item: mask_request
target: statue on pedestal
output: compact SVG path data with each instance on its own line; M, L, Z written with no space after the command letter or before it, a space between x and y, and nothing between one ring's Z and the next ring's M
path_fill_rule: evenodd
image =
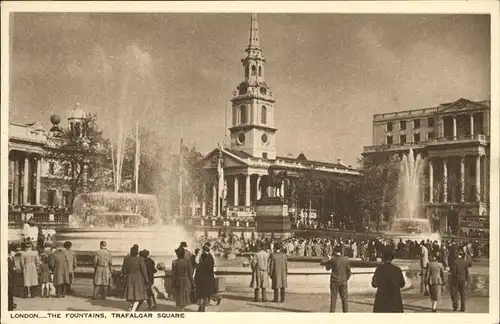
M260 183L259 191L263 189L263 197L272 198L277 197L284 198L284 193L280 191L284 182L287 178L287 171L276 171L269 169L267 177L263 177ZM271 190L268 194L268 188L271 188Z

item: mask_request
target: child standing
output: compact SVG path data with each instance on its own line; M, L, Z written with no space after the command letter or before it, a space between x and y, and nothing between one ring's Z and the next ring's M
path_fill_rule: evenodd
M52 278L50 269L49 264L49 259L48 255L43 255L42 260L40 275L41 291L41 296L44 297L48 298L50 295L50 283L52 282Z

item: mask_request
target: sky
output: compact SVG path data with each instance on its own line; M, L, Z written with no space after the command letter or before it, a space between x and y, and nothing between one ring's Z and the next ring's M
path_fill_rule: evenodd
M203 153L211 151L224 137L225 110L229 107L233 91L245 75L240 60L248 43L251 14L184 14L16 13L11 15L11 63L9 116L10 122L25 123L38 121L49 127L51 114L59 114L64 120L76 103L87 112L96 113L101 127L111 136L116 136L117 120L122 120L127 127L139 120L142 129L147 128L157 136L158 142L175 148L182 136L187 146L194 146ZM430 107L464 98L477 101L490 99L490 18L485 15L266 14L258 14L261 46L266 59L265 78L276 98L275 109L276 142L278 155L304 153L308 159L334 162L339 159L354 166L364 147L372 144L372 124L373 114Z

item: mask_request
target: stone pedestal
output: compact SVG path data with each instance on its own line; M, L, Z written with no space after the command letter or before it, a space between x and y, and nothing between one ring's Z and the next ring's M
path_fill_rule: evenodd
M288 206L285 199L277 197L271 197L273 198L265 197L267 198L262 198L256 202L256 218L257 232L260 236L269 237L273 236L277 238L284 237L291 237L291 221L288 212Z

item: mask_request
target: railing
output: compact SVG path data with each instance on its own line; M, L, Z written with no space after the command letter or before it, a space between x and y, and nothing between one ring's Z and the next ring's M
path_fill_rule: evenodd
M51 229L68 227L69 221L69 213L67 212L62 213L62 212L56 214L47 212L27 212L15 211L11 210L8 214L8 227L11 229L22 229L24 222L28 219L32 220L36 226L43 228L49 228Z
M408 148L422 147L430 145L441 145L444 143L459 143L478 142L486 144L489 139L489 136L481 134L477 134L473 135L461 135L456 137L450 136L432 139L425 141L413 142L409 142L401 144L386 144L378 145L364 146L363 151L366 153L395 150L405 150L403 149Z
M256 225L255 220L251 219L243 219L245 218L237 219L211 219L209 218L205 219L189 219L185 221L185 224L190 227L194 227L198 226L201 227L217 229L221 228L244 229L255 229Z

